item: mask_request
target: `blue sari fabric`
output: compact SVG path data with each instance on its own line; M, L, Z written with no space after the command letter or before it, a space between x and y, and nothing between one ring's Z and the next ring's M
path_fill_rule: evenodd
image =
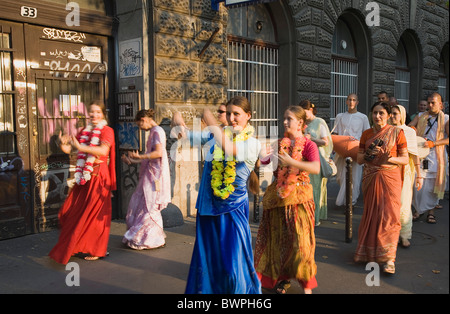
M186 293L191 294L261 294L261 285L254 268L253 252L251 242L251 233L248 220L249 214L249 204L247 190L247 182L250 172L244 162L237 162L236 167L235 191L228 199L223 200L214 196L211 186L211 176L212 162L205 162L197 203L196 237L186 289Z

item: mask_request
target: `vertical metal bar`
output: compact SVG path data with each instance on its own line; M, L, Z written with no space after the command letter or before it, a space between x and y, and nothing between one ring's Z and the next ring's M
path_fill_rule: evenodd
M352 203L352 190L353 186L352 177L352 158L348 157L346 159L346 200L346 225L345 242L350 243L352 242L353 235L352 230L353 204Z

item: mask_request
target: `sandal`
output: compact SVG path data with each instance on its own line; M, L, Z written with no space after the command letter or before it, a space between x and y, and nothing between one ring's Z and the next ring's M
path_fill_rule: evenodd
M395 266L394 262L390 261L387 262L387 263L383 265L383 270L385 273L394 274L395 274Z
M287 289L289 289L291 285L289 280L282 280L284 281L280 281L276 287L276 293L279 294L285 294L287 293Z
M443 206L439 204L435 206L435 209L442 209L443 207Z
M97 260L102 259L105 257L93 256L89 255L85 255L83 258L84 260L89 261L93 261ZM105 256L109 256L109 252L106 252Z
M100 257L96 256L86 256L85 255L84 260L89 261L94 261L100 259Z
M436 222L436 216L435 218L434 214L429 213L427 216L427 218L426 222L430 224L436 224L437 220Z

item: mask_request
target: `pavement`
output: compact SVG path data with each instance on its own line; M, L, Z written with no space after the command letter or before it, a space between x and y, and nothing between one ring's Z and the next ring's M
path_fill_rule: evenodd
M184 294L195 237L195 218L187 217L182 225L165 229L166 235L166 246L160 249L140 251L131 250L122 244L122 237L127 229L123 220L113 220L108 248L110 255L98 261L87 261L73 256L67 266L58 264L49 258L48 254L57 241L58 235L57 230L0 241L0 294ZM361 195L354 208L353 219L353 239L349 244L345 240L345 208L333 206L339 188L333 177L328 184L328 220L324 221L315 229L317 242L315 255L318 271L317 275L318 287L313 290L313 294L449 294L449 207L448 192L441 202L445 209L436 210L437 224L433 225L426 223L424 217L413 225L412 246L406 249L399 247L397 252L396 271L394 275L378 274L376 269L370 267L366 271L366 265L353 263L353 256L357 243L357 231L363 208ZM294 281L287 294L301 294L303 289ZM250 223L254 242L257 234L258 223L254 223L251 216ZM274 292L263 289L263 295L275 298ZM79 282L76 276L78 272Z

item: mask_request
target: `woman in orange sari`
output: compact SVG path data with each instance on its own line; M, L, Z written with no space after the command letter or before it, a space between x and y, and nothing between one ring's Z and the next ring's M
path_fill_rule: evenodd
M383 102L377 102L372 107L371 111L373 123L373 127L363 132L357 157L357 163L365 165L363 175L362 189L364 200L364 210L358 233L358 244L354 258L355 262L371 262L384 263L383 270L388 273L395 273L395 261L398 241L401 228L400 216L401 202L401 194L403 181L401 168L409 162L406 139L403 130L387 124L391 111L390 106Z
M314 215L315 208L312 185L310 184L309 173L317 175L320 171L320 161L318 148L315 143L303 135L306 117L304 109L299 106L291 106L285 111L284 118L285 134L284 138L278 141L275 156L279 161L275 174L275 179L265 192L263 199L263 215L257 235L255 251L255 269L263 287L271 289L275 288L276 293L285 294L290 286L290 279L294 278L302 285L305 294L311 294L313 289L317 287L316 275L317 269L314 257L315 252Z

